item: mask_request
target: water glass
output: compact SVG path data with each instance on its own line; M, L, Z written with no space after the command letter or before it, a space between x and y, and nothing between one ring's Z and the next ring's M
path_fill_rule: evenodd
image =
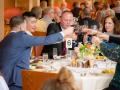
M72 58L73 50L67 50L67 60L71 60Z
M89 60L90 67L93 68L94 67L94 63L95 63L93 59Z
M91 29L96 30L97 30L97 25L93 25L92 24Z
M98 30L97 25L93 25L91 26L92 32L91 30L91 35L97 34L97 28Z
M88 27L88 21L86 20L83 22L86 27Z
M57 48L53 48L53 58L54 60L57 59Z
M48 53L43 53L43 63L46 63L48 60Z

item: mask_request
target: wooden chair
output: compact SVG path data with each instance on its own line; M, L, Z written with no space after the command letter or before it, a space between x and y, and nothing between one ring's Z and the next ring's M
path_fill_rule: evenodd
M33 47L33 56L37 56L35 57L40 56L44 46L42 45L38 46ZM42 32L36 31L33 33L31 33L35 36L46 36L46 32Z
M22 10L20 8L14 7L10 7L12 8L5 8L4 11L4 18L5 24L9 24L10 19L14 16L18 16L22 15Z
M40 90L40 89L43 85L43 83L47 80L51 78L53 78L57 77L57 74L53 73L49 73L36 71L27 70L23 70L22 73L22 78L23 90Z
M8 33L9 35L10 29L9 22L12 17L14 16L18 16L22 15L22 10L20 8L14 7L10 7L12 8L5 8L4 11L4 22L5 20L4 29L4 38Z

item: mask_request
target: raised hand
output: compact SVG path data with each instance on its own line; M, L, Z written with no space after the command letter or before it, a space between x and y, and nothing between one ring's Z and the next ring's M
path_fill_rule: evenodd
M98 47L99 45L102 41L99 37L93 36L92 39L92 43L97 45Z
M74 31L74 27L70 27L66 29L63 31L63 32L65 36L72 36L72 35Z
M99 33L97 36L102 40L109 40L109 35L108 35L104 33Z

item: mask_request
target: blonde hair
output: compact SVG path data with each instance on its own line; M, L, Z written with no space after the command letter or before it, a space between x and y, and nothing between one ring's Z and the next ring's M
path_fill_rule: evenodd
M71 71L64 67L62 67L58 74L57 78L55 79L50 79L45 82L41 90L80 90L75 82L75 81L74 77Z
M50 13L54 12L54 9L50 7L48 7L44 9L43 12L43 16Z

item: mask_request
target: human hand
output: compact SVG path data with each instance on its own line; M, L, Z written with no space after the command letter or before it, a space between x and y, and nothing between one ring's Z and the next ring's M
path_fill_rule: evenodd
M98 31L98 30L91 29L87 28L83 28L82 31L82 32L87 34L88 35L97 35Z
M74 50L75 53L79 53L79 47L75 47Z
M68 27L70 28L65 29L63 32L65 36L72 36L74 29L73 27Z
M77 40L77 36L79 36L75 33L73 33L72 36L72 40Z
M99 40L101 39L95 36L93 36L92 39L92 43L97 45L98 47L102 41L103 40Z
M107 40L108 42L109 38L109 35L108 35L104 33L99 33L97 36L102 40Z
M86 32L91 32L93 30L85 27L82 27L81 30L81 32L88 33Z

